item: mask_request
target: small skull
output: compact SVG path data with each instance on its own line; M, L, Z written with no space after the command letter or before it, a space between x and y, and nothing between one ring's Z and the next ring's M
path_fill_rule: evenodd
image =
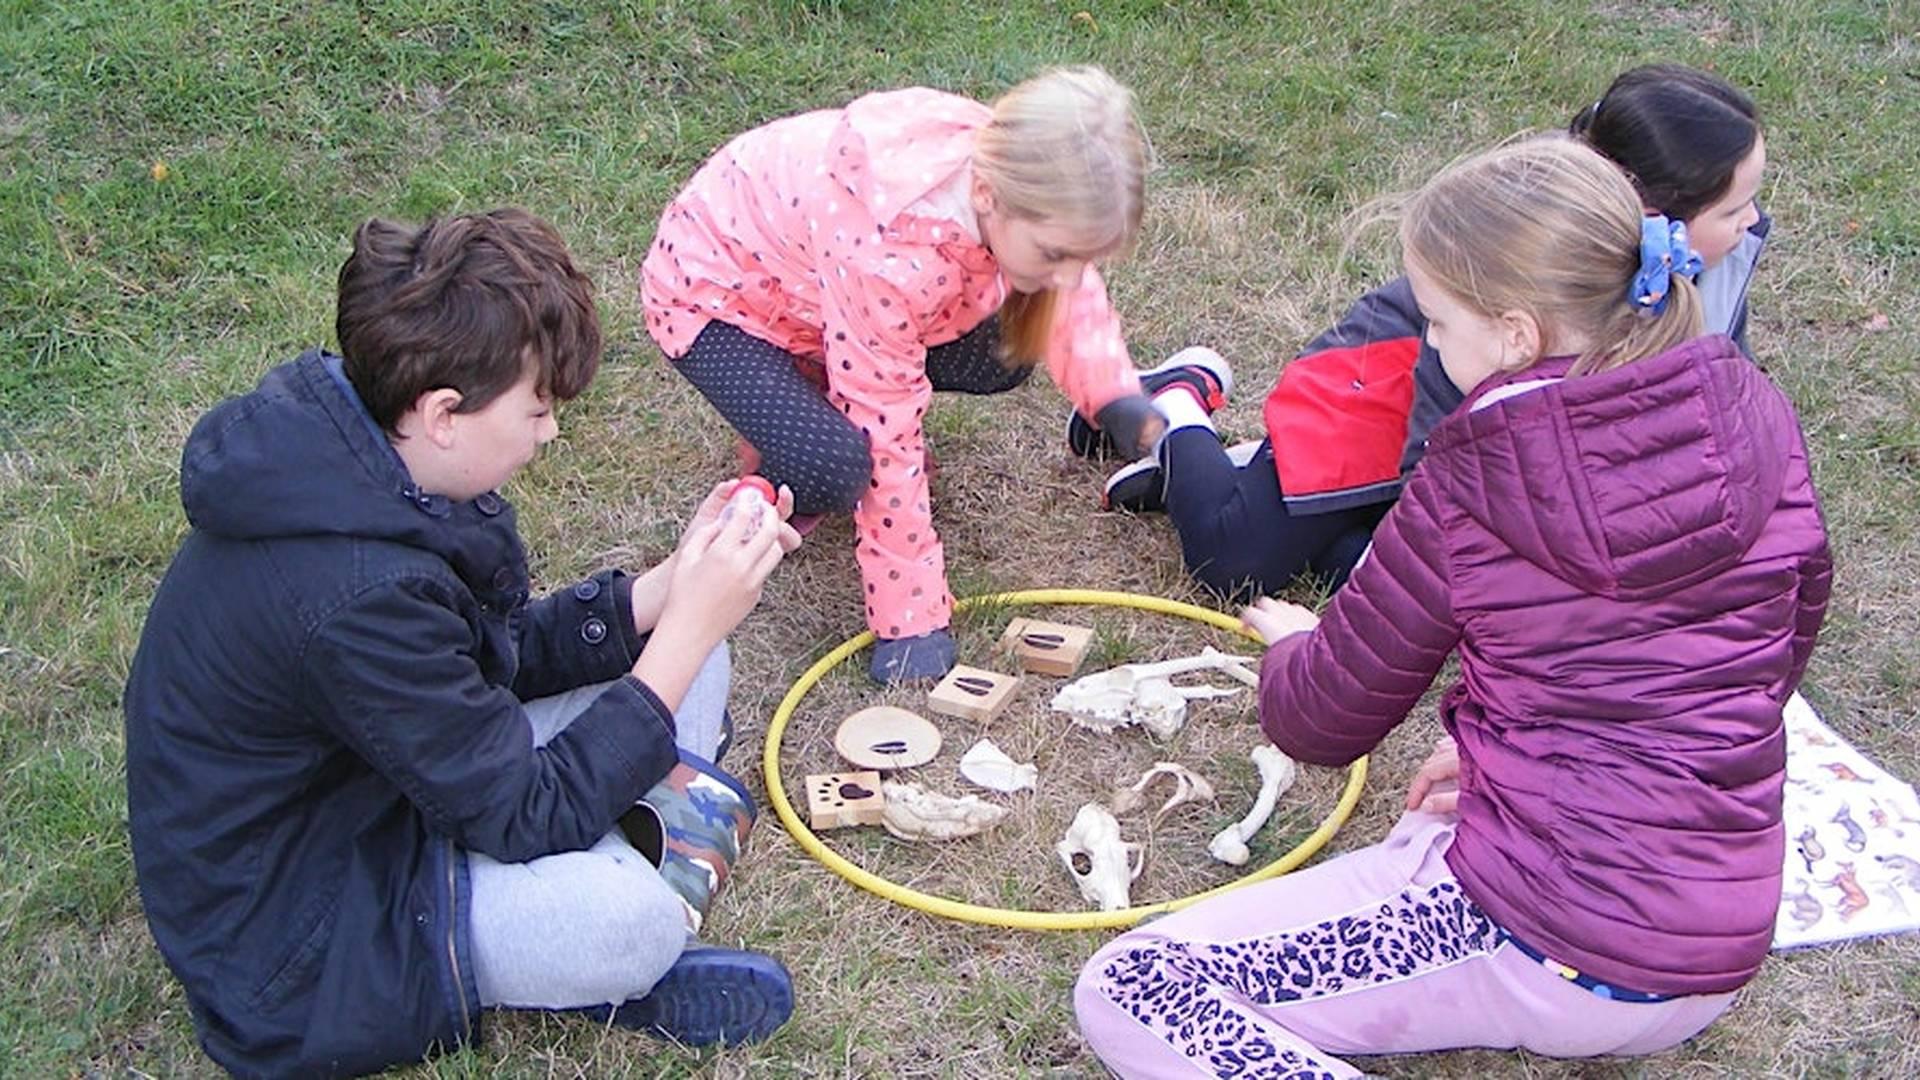
M1144 850L1141 844L1122 841L1117 820L1099 803L1087 803L1080 808L1065 835L1056 848L1069 874L1073 876L1084 899L1104 911L1122 910L1130 906L1130 884L1143 871Z

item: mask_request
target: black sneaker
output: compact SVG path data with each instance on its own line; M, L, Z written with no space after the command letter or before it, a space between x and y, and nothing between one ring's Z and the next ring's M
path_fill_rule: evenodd
M1135 513L1162 512L1165 508L1163 471L1154 456L1146 456L1122 467L1110 476L1103 487L1102 509L1129 511Z
M1219 354L1204 346L1191 346L1181 350L1155 368L1140 373L1143 394L1149 397L1172 385L1183 382L1193 389L1197 398L1209 414L1224 407L1234 385L1230 366ZM1095 458L1119 455L1118 449L1107 434L1073 410L1067 423L1067 439L1071 450L1079 456Z
M613 1013L612 1022L624 1028L646 1031L692 1047L721 1043L732 1045L761 1041L771 1036L791 1017L794 1002L791 978L786 968L775 958L758 952L694 945L688 947L646 996L620 1005Z
M1164 472L1156 458L1149 456L1124 466L1109 477L1103 489L1102 508L1112 510L1123 510L1134 513L1163 512L1166 508ZM1235 467L1244 468L1252 461L1262 444L1258 439L1229 446L1224 452Z

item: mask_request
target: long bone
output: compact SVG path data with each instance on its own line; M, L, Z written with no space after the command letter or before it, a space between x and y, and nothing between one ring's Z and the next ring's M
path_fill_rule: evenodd
M1109 801L1112 811L1117 815L1128 814L1146 803L1145 791L1163 775L1174 778L1174 791L1152 815L1151 821L1156 824L1175 807L1189 802L1210 801L1215 797L1215 790L1205 778L1176 763L1158 762L1131 785L1117 787Z
M1151 663L1126 664L1082 677L1058 690L1049 707L1069 713L1076 724L1104 734L1138 722L1159 738L1169 737L1183 725L1188 700L1225 696L1238 692L1236 688L1221 688L1205 685L1189 687L1174 686L1171 676L1201 671L1219 671L1248 686L1258 686L1258 677L1249 666L1254 659L1224 654L1207 646L1200 654Z
M1263 826L1270 815L1280 794L1292 785L1297 775L1297 767L1293 761L1271 744L1265 744L1252 751L1250 755L1261 777L1261 786L1253 806L1244 818L1215 835L1208 846L1209 854L1217 860L1236 866L1245 864L1250 854L1246 842Z

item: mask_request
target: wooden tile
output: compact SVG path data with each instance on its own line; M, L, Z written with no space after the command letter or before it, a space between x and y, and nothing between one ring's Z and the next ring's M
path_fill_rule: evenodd
M843 759L861 769L888 770L914 767L932 760L940 749L942 738L938 728L919 714L896 706L879 705L860 710L843 719L834 736L834 747Z
M1000 642L1001 647L1009 651L1024 670L1059 676L1072 675L1077 671L1091 647L1093 630L1088 627L1017 617L1010 622Z
M957 664L942 681L928 694L928 709L935 713L984 723L992 720L1007 704L1021 680L1016 676Z
M811 828L817 830L880 824L884 810L884 797L879 774L873 770L848 773L810 774L805 778Z

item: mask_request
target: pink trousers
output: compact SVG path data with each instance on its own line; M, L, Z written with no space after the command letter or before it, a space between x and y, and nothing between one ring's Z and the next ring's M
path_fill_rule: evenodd
M1677 1045L1704 1029L1732 1003L1733 993L1687 996L1649 1004L1608 1000L1559 976L1523 953L1464 894L1443 859L1453 837L1454 817L1414 813L1404 816L1384 841L1309 869L1233 891L1131 930L1095 953L1075 985L1075 1007L1082 1032L1097 1056L1120 1077L1355 1077L1362 1074L1337 1055L1380 1055L1462 1048L1522 1048L1553 1057L1648 1054Z

